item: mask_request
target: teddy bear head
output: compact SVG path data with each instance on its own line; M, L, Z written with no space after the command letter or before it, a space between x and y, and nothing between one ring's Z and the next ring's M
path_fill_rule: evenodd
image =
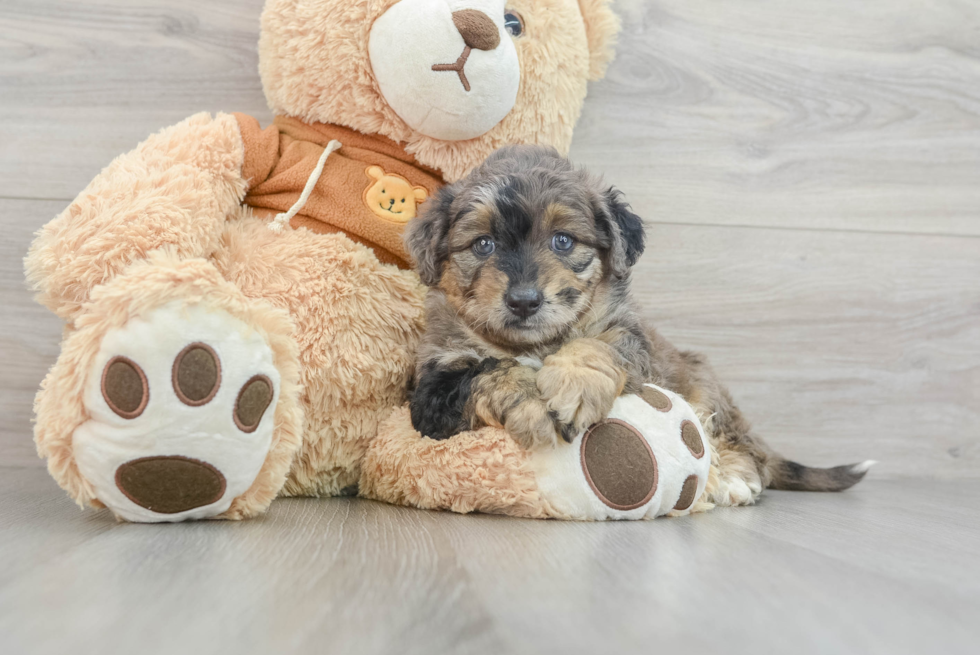
M612 54L618 21L609 8L609 0L268 0L263 14L259 69L272 111L307 121L342 125L367 134L378 134L399 142L422 164L438 169L449 181L461 177L499 146L514 143L542 143L566 152L586 94L587 82L601 77Z

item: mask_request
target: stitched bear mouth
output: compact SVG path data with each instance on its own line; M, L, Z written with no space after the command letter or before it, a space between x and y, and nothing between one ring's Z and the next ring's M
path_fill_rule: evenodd
M466 63L472 51L471 47L467 45L460 56L455 63L449 64L436 64L432 66L432 70L437 72L446 71L452 71L456 72L466 92L471 90L470 84L465 74L464 69Z

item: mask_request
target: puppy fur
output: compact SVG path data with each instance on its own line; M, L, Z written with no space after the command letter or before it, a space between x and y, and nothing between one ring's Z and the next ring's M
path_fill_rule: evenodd
M497 151L467 177L443 189L409 225L405 239L423 282L431 288L427 297L427 328L419 352L410 407L414 428L433 439L446 439L459 432L487 425L506 428L524 448L557 447L609 413L616 396L637 391L648 381L682 394L703 417L714 450L708 489L708 501L724 505L752 503L764 486L803 490L841 490L859 481L868 467L857 465L815 470L775 456L757 436L700 354L679 351L640 319L630 292L630 270L644 250L644 226L617 190L572 164L552 149L535 146L512 146Z

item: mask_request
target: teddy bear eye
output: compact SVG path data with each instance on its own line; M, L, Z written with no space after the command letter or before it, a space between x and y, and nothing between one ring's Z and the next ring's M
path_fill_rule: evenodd
M524 21L520 14L512 10L507 10L504 16L504 26L507 32L513 37L518 37L522 35L524 31Z
M487 236L482 236L475 241L472 247L473 250L477 255L485 257L493 253L495 249L495 243L491 237Z

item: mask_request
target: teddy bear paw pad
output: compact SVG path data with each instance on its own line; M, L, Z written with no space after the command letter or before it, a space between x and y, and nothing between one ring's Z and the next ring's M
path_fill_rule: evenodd
M123 519L144 522L175 521L218 516L253 484L271 447L274 424L272 408L277 403L280 378L269 346L255 330L225 312L174 303L131 321L104 336L83 397L90 418L72 434L79 471L96 490L96 497Z
M639 519L688 512L704 491L710 466L706 437L696 412L682 397L668 390L647 383L637 393L619 397L607 417L574 437L571 449L561 444L555 448L531 452L530 461L541 495L560 517L586 520Z

